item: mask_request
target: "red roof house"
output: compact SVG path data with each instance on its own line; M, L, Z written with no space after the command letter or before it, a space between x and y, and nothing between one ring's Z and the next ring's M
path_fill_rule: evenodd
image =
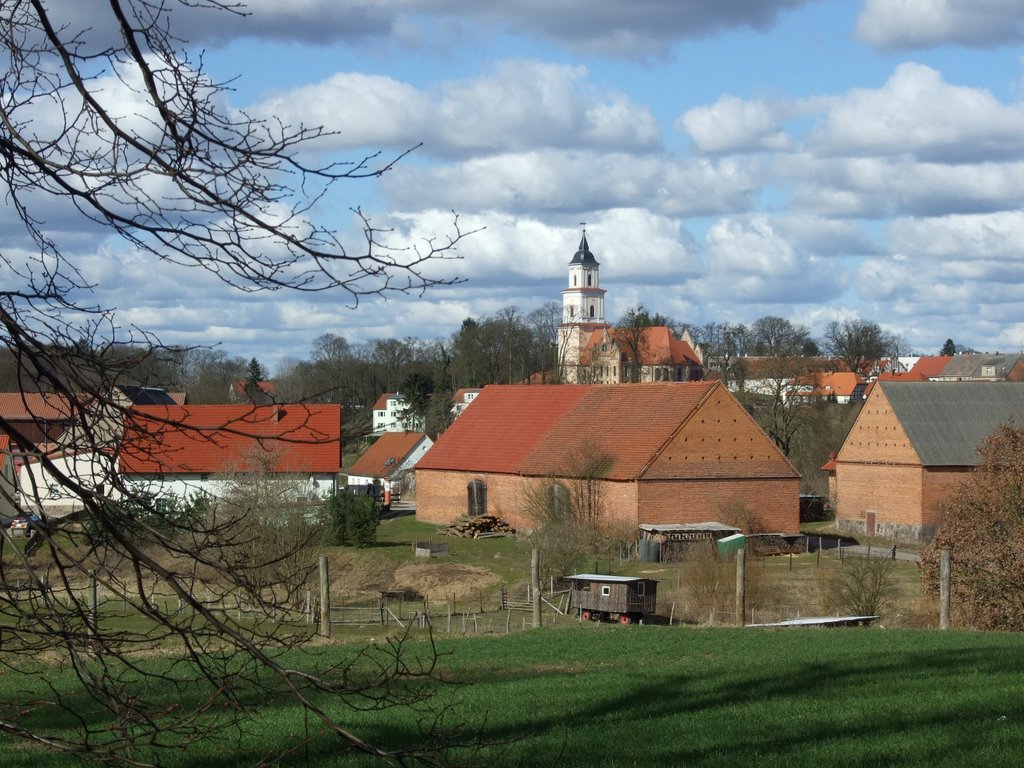
M630 525L691 523L719 519L745 509L744 528L762 531L793 532L799 528L799 474L730 393L718 382L612 385L488 386L416 466L417 518L443 524L463 514L495 514L521 529L535 526L528 508L529 484L573 483L589 470L608 521Z
M379 480L390 484L403 485L406 476L434 443L424 432L386 432L379 437L347 471L349 487L371 484Z
M208 484L218 476L256 469L276 473L302 475L323 492L333 488L341 468L341 406L334 404L280 404L267 406L237 405L141 406L126 414L125 432L119 454L120 469L126 479L142 482L159 482L168 490L180 494L183 484L193 488L198 484L213 492Z

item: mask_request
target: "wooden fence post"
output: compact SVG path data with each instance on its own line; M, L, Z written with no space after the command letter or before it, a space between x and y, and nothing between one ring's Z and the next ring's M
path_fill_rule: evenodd
M950 628L951 588L951 553L949 549L942 549L940 553L940 612L939 629L946 630Z
M319 634L324 637L331 637L330 612L329 573L327 556L321 555L319 561L320 593L320 621Z
M531 564L532 603L533 623L533 627L537 628L541 627L541 598L540 575L540 554L538 548L532 549Z
M745 562L746 548L737 549L736 558L736 625L741 627L745 625Z

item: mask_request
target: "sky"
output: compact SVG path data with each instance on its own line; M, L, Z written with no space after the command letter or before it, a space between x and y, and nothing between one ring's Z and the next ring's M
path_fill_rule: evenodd
M946 338L976 350L1012 352L1024 350L1024 56L1024 0L501 0L248 0L250 15L178 13L175 30L202 54L208 74L233 81L228 106L293 124L322 125L333 134L316 146L325 157L357 159L379 149L386 158L423 143L379 180L351 181L313 212L359 241L350 208L359 206L398 241L418 243L450 233L454 211L464 232L453 259L434 264L437 276L463 281L420 294L359 302L340 292L314 295L250 294L232 290L207 275L159 264L105 237L84 241L75 255L100 304L117 308L121 322L146 328L168 344L215 344L230 354L258 358L271 369L310 356L313 339L328 332L357 343L380 338L449 338L467 317L481 318L513 305L524 314L560 297L583 228L601 268L608 322L640 304L684 324L749 323L767 314L784 317L820 336L829 321L856 318L877 322L919 354L937 354ZM53 0L67 15L86 14L91 0Z

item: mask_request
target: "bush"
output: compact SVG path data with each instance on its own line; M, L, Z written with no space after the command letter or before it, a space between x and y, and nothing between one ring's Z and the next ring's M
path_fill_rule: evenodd
M825 608L841 610L851 615L862 616L879 615L890 608L897 592L893 573L894 561L889 558L856 556L847 555L838 569L829 575L826 582Z
M343 546L368 547L375 543L379 517L374 499L369 496L355 494L347 489L341 489L330 496L327 501L327 523L329 539L334 545Z

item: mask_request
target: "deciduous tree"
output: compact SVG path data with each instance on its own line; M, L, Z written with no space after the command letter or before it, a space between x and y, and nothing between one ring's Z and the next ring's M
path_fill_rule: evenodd
M876 362L886 357L892 345L891 339L877 323L859 319L849 319L841 321L833 321L828 324L821 345L826 353L844 362L849 371L867 374Z
M937 595L939 552L948 548L952 555L952 604L954 616L960 625L979 629L1024 630L1024 428L1007 424L1000 427L984 441L979 449L980 463L969 477L960 482L942 506L942 524L930 545L922 552L920 565L925 588Z
M126 412L113 387L129 380L137 355L109 355L113 345L147 354L161 345L147 330L124 325L115 310L98 304L78 256L82 232L111 238L143 263L167 262L204 271L240 291L335 291L353 300L455 282L434 266L462 236L455 218L448 233L417 243L396 242L357 208L356 250L345 247L343 235L317 221L317 204L339 184L379 176L401 157L319 162L311 146L325 131L251 116L229 104L230 90L210 77L173 31L177 17L206 13L210 26L239 7L219 0L110 0L81 28L59 16L60 4L14 0L0 6L5 67L0 79L0 183L9 215L0 260L0 344L16 362L21 386L53 393L77 428L61 449L110 460ZM395 762L435 751L368 742L348 728L339 705L365 695L377 706L422 700L422 691L392 683L419 673L393 658L380 679L360 681L339 669L293 669L280 653L310 634L272 620L283 607L257 574L301 551L250 549L245 568L232 568L239 543L250 537L246 515L214 517L185 530L148 525L145 494L116 476L101 485L62 470L15 425L0 418L0 428L19 452L31 453L58 482L81 499L82 528L46 527L37 553L27 558L5 534L0 540L0 613L5 671L37 675L35 661L49 659L78 675L79 685L50 691L46 704L7 700L0 709L0 731L63 751L137 765L160 760L161 752L240 728L265 700L286 698L343 747ZM131 628L96 620L81 592L91 579L116 592L137 615ZM226 599L243 591L261 616L245 622L209 606L200 587L206 582ZM27 512L42 502L37 488L15 497L0 483L6 501ZM140 664L136 652L157 647L169 656L169 664ZM95 704L110 728L79 718L83 699ZM18 582L39 587L25 600L11 589ZM66 217L75 223L67 229L52 224Z

